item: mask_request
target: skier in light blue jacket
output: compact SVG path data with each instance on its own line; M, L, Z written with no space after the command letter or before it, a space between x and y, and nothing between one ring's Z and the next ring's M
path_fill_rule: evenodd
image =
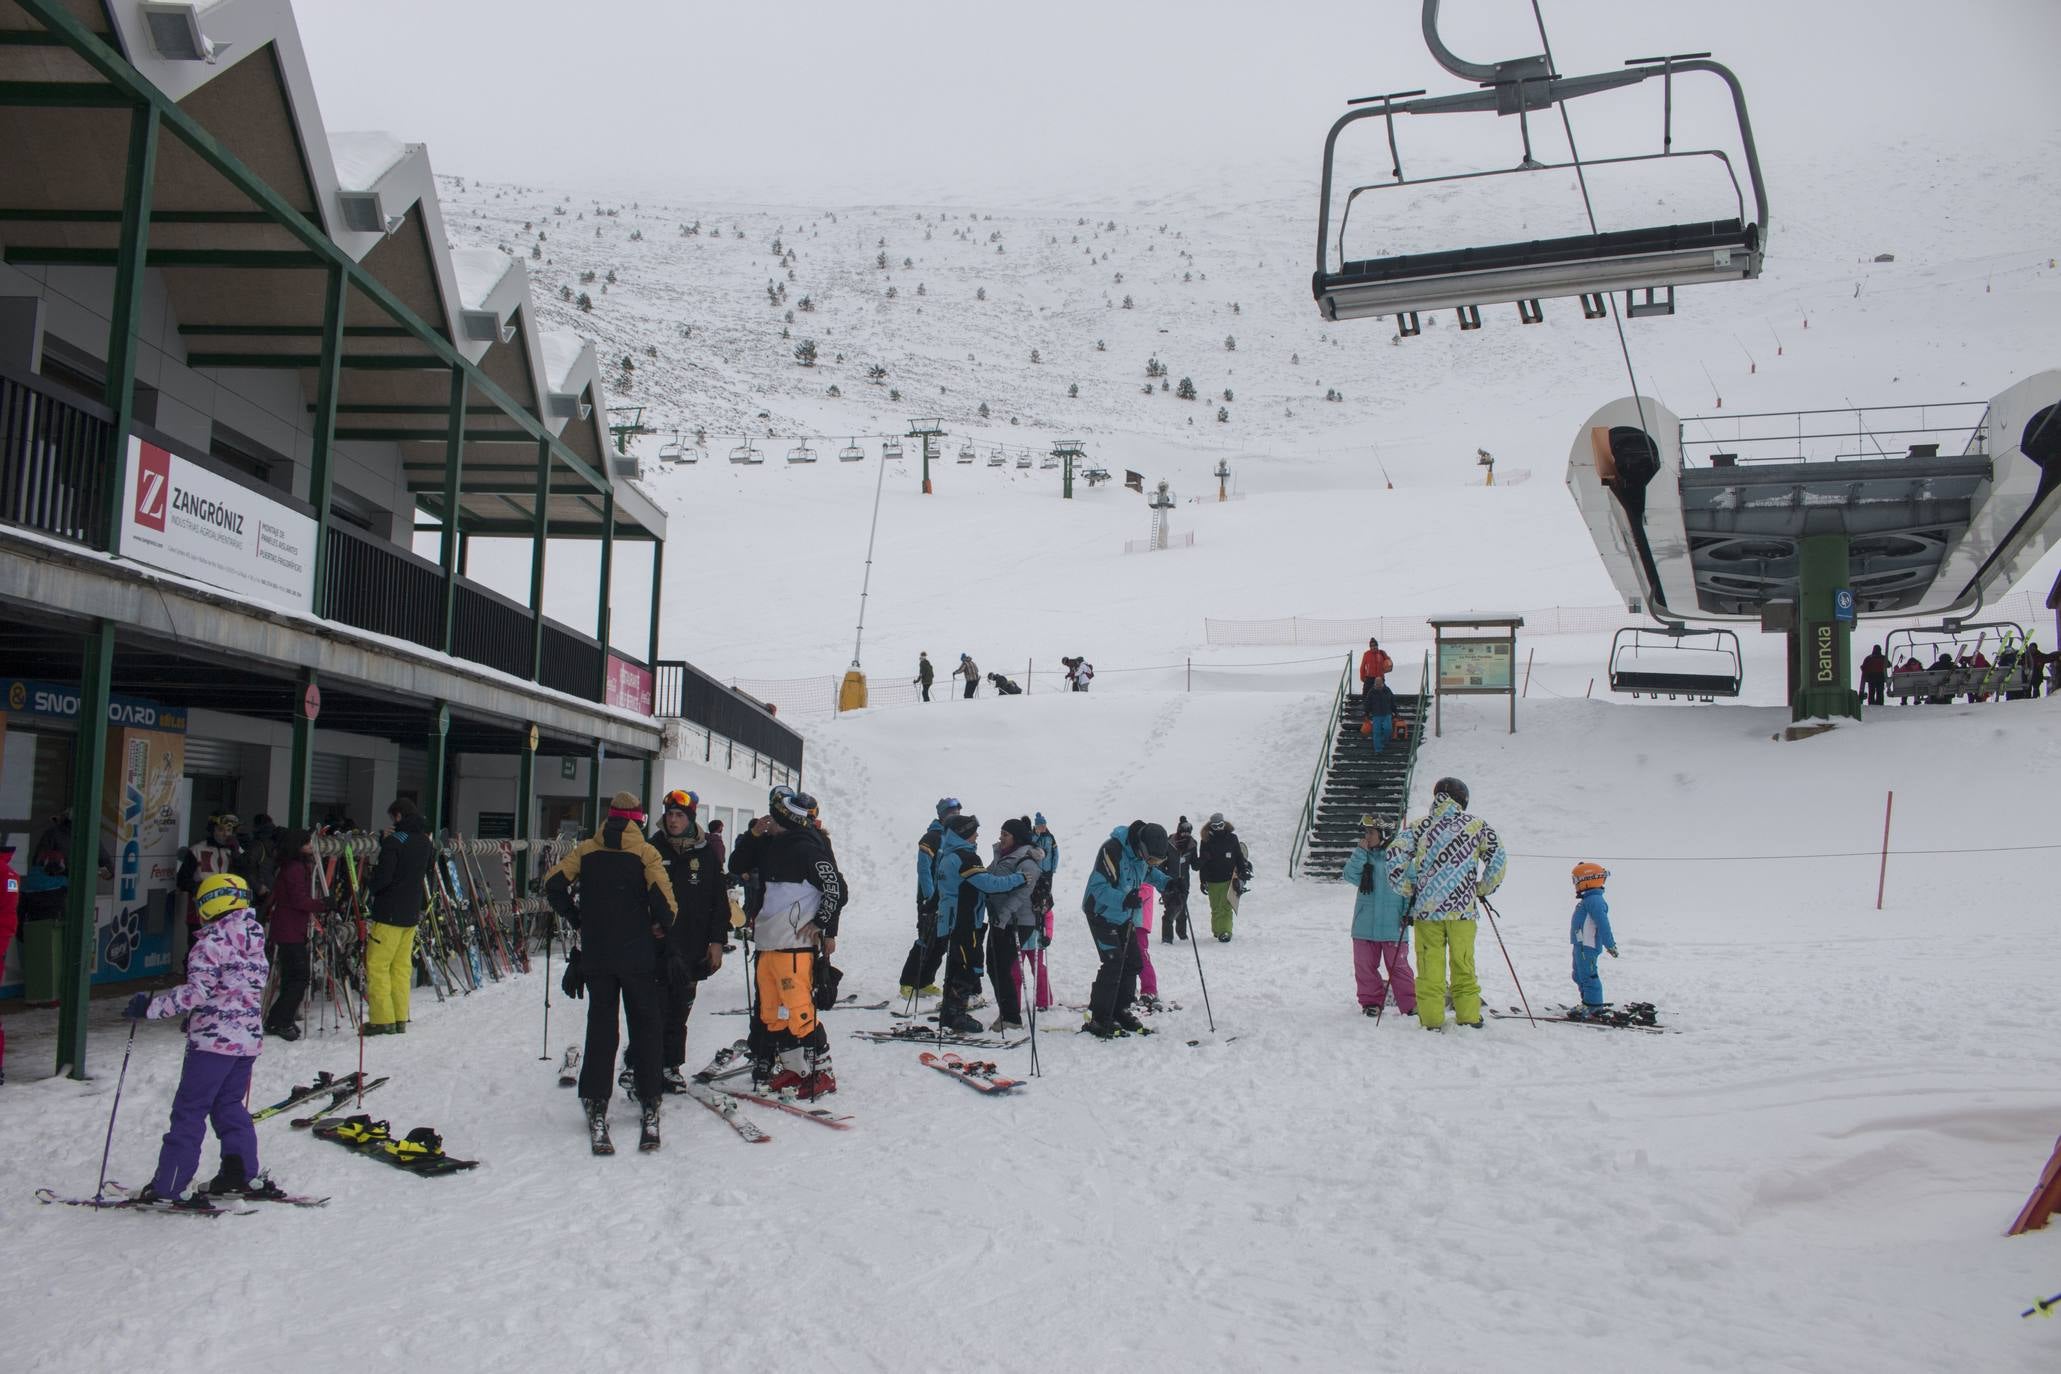
M1083 895L1083 908L1101 963L1090 996L1090 1017L1085 1030L1105 1040L1121 1032L1140 1033L1145 1027L1129 1010L1135 997L1139 967L1136 937L1142 899L1139 889L1148 884L1159 891L1168 880L1163 868L1171 848L1164 826L1136 819L1127 826L1117 826L1098 851Z
M1584 1014L1593 1014L1602 1010L1605 1004L1598 968L1599 953L1606 952L1613 958L1618 957L1604 889L1610 873L1600 865L1585 861L1576 865L1572 871L1577 900L1572 916L1570 936L1573 952L1573 979L1579 989Z
M947 818L935 868L935 886L938 904L934 936L946 949L944 988L939 1013L940 1029L973 1035L984 1029L967 1010L983 979L979 932L986 924L986 897L1030 885L1024 872L988 873L978 851L978 818L961 813Z

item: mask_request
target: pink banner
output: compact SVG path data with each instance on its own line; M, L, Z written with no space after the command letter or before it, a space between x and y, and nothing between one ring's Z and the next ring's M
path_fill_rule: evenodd
M611 652L608 657L604 704L631 710L644 715L652 714L654 702L654 677L650 670Z

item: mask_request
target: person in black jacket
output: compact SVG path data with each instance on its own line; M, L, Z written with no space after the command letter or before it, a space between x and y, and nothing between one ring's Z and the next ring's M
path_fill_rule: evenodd
M395 800L388 809L391 826L380 838L377 861L366 886L371 895L369 932L365 951L367 1015L361 1032L366 1035L404 1033L409 1018L415 934L425 903L424 881L435 853L425 824L410 800Z
M616 1058L620 1013L630 1024L635 1090L642 1107L643 1149L657 1149L657 1128L664 1085L659 1058L662 1036L663 978L677 986L692 981L685 941L667 939L676 922L677 906L663 857L642 835L643 807L634 793L615 793L600 832L584 840L547 875L544 893L557 914L581 934L580 966L588 1001L587 1031L578 1089L596 1142L605 1141L611 1070ZM671 958L660 964L662 948Z
M1199 848L1197 865L1204 891L1210 902L1212 931L1219 943L1232 940L1236 900L1233 889L1249 882L1252 871L1245 847L1230 824L1219 811L1209 817Z
M1169 842L1169 853L1165 866L1167 881L1162 893L1165 906L1160 918L1162 943L1171 943L1177 938L1184 941L1190 938L1189 917L1189 900L1191 893L1191 880L1197 858L1197 849L1192 824L1185 815L1179 817L1176 829Z
M732 870L756 872L762 885L761 908L754 922L757 948L754 966L755 1012L749 1034L755 1085L766 1091L793 1093L808 1100L836 1091L826 1035L815 1013L815 977L817 958L833 953L845 894L834 857L809 816L815 800L784 785L771 790L767 815L754 820L732 849Z
M720 970L728 926L727 883L716 853L697 821L698 799L694 792L675 789L664 796L661 824L649 837L665 865L677 910L677 924L672 934L659 944L658 965L670 972L673 946L678 945L687 978L664 980L661 1010L663 1080L667 1092L684 1092L687 1024L696 996L696 984ZM633 1033L617 1083L626 1089L634 1087L636 1044Z

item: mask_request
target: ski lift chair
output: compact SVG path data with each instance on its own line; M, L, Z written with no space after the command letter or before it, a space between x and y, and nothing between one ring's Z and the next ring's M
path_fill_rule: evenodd
M1675 286L1756 278L1761 271L1769 219L1765 187L1740 83L1732 72L1701 53L1632 60L1627 71L1564 78L1553 72L1544 54L1486 65L1464 61L1445 47L1436 30L1439 0L1423 0L1422 34L1435 60L1455 75L1486 88L1474 93L1425 98L1420 90L1362 98L1332 125L1323 150L1316 266L1311 285L1321 314L1332 322L1393 314L1403 338L1421 333L1418 312L1452 307L1463 330L1479 329L1481 305L1515 302L1523 323L1540 323L1545 298L1579 296L1585 319L1606 316L1605 293L1624 290L1628 316L1672 314ZM1606 230L1561 237L1376 257L1348 258L1345 246L1346 225L1361 197L1405 187L1449 186L1460 191L1481 178L1687 158L1713 158L1731 181L1738 213L1726 219ZM1635 85L1658 76L1663 83L1663 152L1545 164L1533 158L1528 117L1583 96ZM1518 165L1419 178L1405 176L1398 146L1395 116L1462 112L1517 114L1523 145ZM1678 73L1713 73L1730 89L1755 215L1748 220L1732 158L1720 149L1673 150L1673 80ZM1392 182L1351 187L1340 210L1336 259L1331 244L1336 143L1348 126L1371 117L1384 120L1389 148Z
M961 464L970 464L974 462L977 456L974 446L969 441L964 444L958 452L956 461Z
M1032 457L1028 451L1023 451L1016 456L1014 467L1020 470L1027 470L1033 467Z
M999 468L1005 466L1007 461L1006 456L1000 448L995 448L990 454L987 461L987 465L992 468Z
M882 454L883 460L892 461L898 461L902 459L903 453L902 445L896 440L890 439L884 442Z
M1709 702L1717 698L1737 698L1743 683L1738 635L1729 629L1694 630L1671 623L1661 628L1627 626L1614 635L1609 664L1609 690L1630 695Z
M789 450L786 457L786 461L791 464L812 464L818 460L815 451L804 441L803 443Z
M856 445L855 438L839 451L839 462L862 462L865 456L863 449Z
M2022 625L2011 621L1983 622L1946 622L1937 626L1897 627L1884 636L1883 650L1893 667L1885 684L1885 693L1907 704L1912 700L1948 701L1961 696L1990 698L2023 688L2031 678L2022 653L2027 636ZM1893 669L1900 653L1920 660L1921 669L1897 674ZM1962 655L1977 652L1988 662L1988 667L1959 666ZM1952 669L1937 669L1930 666L1942 652L1956 664ZM1999 667L1999 659L2008 648L2020 650L2015 663Z
M676 464L682 461L683 455L683 448L677 433L674 438L661 445L658 456L660 464Z
M734 464L755 464L763 462L762 458L748 440L745 444L731 449L729 456L729 461Z

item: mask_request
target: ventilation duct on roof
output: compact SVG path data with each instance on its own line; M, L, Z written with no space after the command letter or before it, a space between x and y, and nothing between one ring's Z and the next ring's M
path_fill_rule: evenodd
M146 3L140 6L147 27L151 45L161 59L172 61L201 61L214 64L227 45L217 45L202 33L197 5L187 3Z

